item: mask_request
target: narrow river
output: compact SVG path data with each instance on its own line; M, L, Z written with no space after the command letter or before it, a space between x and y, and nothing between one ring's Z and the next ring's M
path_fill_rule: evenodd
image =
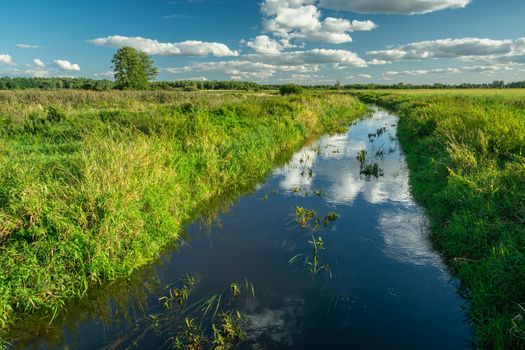
M243 197L209 223L200 220L189 226L187 235L180 247L167 252L153 265L136 274L131 281L97 291L73 307L64 321L55 326L34 326L33 333L18 345L31 348L112 349L138 348L143 349L170 348L177 342L184 342L182 334L187 331L186 318L202 324L205 334L213 322L220 320L220 312L240 310L246 339L238 348L258 349L469 349L471 332L465 311L466 301L457 296L457 285L428 241L424 213L410 195L406 163L396 137L397 116L378 109L370 117L354 123L345 134L324 137L294 155L288 164L276 170L255 192ZM161 299L176 288L181 289L185 283L190 286L187 300ZM362 167L357 157L363 154Z

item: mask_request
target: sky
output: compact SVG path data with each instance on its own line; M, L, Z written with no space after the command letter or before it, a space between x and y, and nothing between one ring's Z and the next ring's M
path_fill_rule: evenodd
M482 83L496 80L513 81L525 80L525 0L172 0L3 0L0 4L0 76L19 76L40 77L65 76L112 79L111 58L119 47L132 46L151 55L160 72L157 80L234 80L267 83L331 84L339 81L344 84L355 83Z

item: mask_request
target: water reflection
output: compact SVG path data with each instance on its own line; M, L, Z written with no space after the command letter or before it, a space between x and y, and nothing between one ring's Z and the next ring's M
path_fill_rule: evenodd
M397 260L417 265L431 264L439 268L444 268L439 258L439 255L432 250L431 246L425 236L428 230L427 223L423 214L417 210L412 210L408 211L401 208L394 211L385 211L380 215L378 224L384 240L383 252L388 256Z
M295 155L290 163L276 172L284 178L279 182L282 189L289 190L300 188L312 192L315 186L315 178L320 178L325 186L326 200L332 203L351 205L360 194L369 202L373 204L379 204L389 201L398 203L411 204L413 201L410 195L408 180L408 171L402 154L399 150L399 144L395 135L398 118L386 112L377 110L372 118L366 119L355 125L344 135L326 136L319 140L315 145L305 148ZM379 163L380 167L384 172L384 176L376 181L363 181L357 156L360 150L365 150L369 158ZM386 132L374 138L374 142L370 142L368 135L382 128L386 128ZM314 175L310 177L304 175L303 167L311 168ZM383 157L374 157L379 150L384 152Z

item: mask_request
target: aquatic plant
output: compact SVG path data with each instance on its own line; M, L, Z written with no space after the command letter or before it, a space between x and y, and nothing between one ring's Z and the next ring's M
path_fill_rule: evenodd
M361 149L358 153L357 158L360 164L360 169L362 170L364 166L366 161L367 151L365 149Z
M385 155L385 152L383 148L381 146L381 148L377 150L374 154L374 156L376 159L380 159L383 160Z
M323 222L323 223L325 227L330 223L334 222L339 219L340 215L335 212L330 212L324 217Z
M360 174L365 176L366 180L370 180L372 177L379 178L380 176L384 176L384 170L380 168L378 164L377 163L374 163L370 164L365 164L363 168L361 169Z
M302 229L307 228L310 226L310 222L315 218L317 214L314 210L301 207L296 207L295 210L295 219L297 223L301 226Z
M378 128L376 131L376 133L377 137L381 137L387 130L387 128L385 127L380 127L382 128Z
M307 257L305 263L309 268L310 272L315 275L319 273L323 269L327 268L327 265L320 265L319 260L319 252L324 249L324 243L321 236L316 237L312 234L312 238L309 242L313 250L312 254L312 258Z

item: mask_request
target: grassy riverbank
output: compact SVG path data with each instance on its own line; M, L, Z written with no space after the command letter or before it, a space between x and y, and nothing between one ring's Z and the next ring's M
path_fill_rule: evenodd
M412 192L425 207L431 223L433 241L463 283L463 290L472 301L471 320L474 328L476 348L516 349L525 347L525 91L517 90L507 94L500 90L493 94L470 91L427 92L407 91L401 93L385 91L358 93L363 101L375 103L393 110L401 115L398 134L410 168Z
M54 92L25 91L21 92L0 92L0 329L4 330L19 318L36 312L50 318L56 316L69 300L82 297L88 289L109 281L128 276L139 267L153 260L166 244L176 239L185 224L207 203L225 194L250 189L271 170L276 160L289 154L309 140L321 134L344 130L351 121L365 114L365 106L351 96L317 93L299 96L283 97L269 94L231 93L109 92L58 91Z

